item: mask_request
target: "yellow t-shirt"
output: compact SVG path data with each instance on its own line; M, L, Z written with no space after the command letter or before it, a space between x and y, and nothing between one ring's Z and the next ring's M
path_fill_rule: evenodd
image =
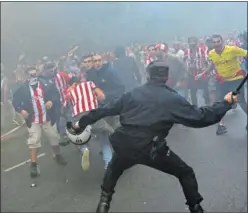
M231 81L241 79L244 77L242 76L236 76L237 72L241 70L241 67L238 59L241 57L247 56L247 50L242 49L236 46L230 46L226 45L224 48L223 52L220 54L216 53L215 49L211 50L209 53L209 58L215 66L217 73L224 78L225 81Z

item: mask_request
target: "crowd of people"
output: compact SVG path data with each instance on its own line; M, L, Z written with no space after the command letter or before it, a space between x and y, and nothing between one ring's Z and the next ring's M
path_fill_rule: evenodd
M27 125L29 134L28 145L30 152L31 164L30 173L31 177L37 177L39 173L37 158L38 150L41 146L41 139L43 131L54 150L54 158L59 164L65 165L66 161L60 152L60 146L67 146L70 142L66 130L66 123L71 120L75 124L80 124L80 117L90 117L93 110L104 109L114 103L125 94L132 94L132 100L141 99L142 96L151 98L150 102L154 101L159 107L163 102L156 97L164 94L155 89L143 93L137 89L142 84L164 78L164 73L157 72L153 77L151 73L153 63L160 62L169 68L169 74L162 84L176 92L185 100L190 101L192 105L198 106L197 90L203 90L202 95L206 105L212 105L214 101L223 99L227 93L235 89L247 73L247 31L236 37L230 36L226 40L220 35L213 35L204 39L200 39L196 37L189 37L187 43L180 41L170 44L161 42L156 44L142 45L134 44L128 47L118 46L113 52L99 53L88 53L79 58L78 53L78 45L70 50L67 55L57 59L51 59L45 56L34 64L25 64L25 57L21 57L12 77L6 78L3 62L1 65L1 107L13 105L14 111L22 117ZM97 119L92 117L94 121L87 124L92 124L92 131L101 148L101 153L104 163L104 167L107 171L110 163L114 157L116 162L117 157L113 153L109 138L112 133L123 125L118 116L120 111L128 117L135 112L135 121L145 114L147 118L153 115L147 115L145 106L139 106L141 111L137 111L135 101L124 100L128 102L121 104L124 108L115 113L115 108L111 108L112 112L105 112L105 117L100 115ZM202 199L197 191L193 196L188 185L182 184L191 212L201 212L201 207L195 208ZM98 212L107 212L110 204L113 188L116 182L111 186L106 182L108 190L103 188L100 205L106 204L104 208L98 208ZM90 168L90 151L88 145L77 146L82 155L81 165L84 172ZM193 110L192 117L186 118L191 121L191 125L181 119L179 112L172 122L194 127L198 125L196 119L194 125ZM244 112L247 113L247 105L243 89L239 95L240 105ZM221 119L217 128L216 134L221 135L228 131ZM210 121L211 115L203 126L206 126L219 121L219 117ZM184 171L192 177L192 171L186 166ZM121 153L116 145L115 152ZM235 108L237 104L233 102L231 107ZM116 176L117 180L123 171L119 170L120 174ZM129 118L130 123L136 122ZM178 171L176 176L180 179ZM125 165L125 169L131 166ZM131 110L129 106L134 106ZM52 126L56 126L57 131ZM128 139L125 143L129 144ZM127 148L125 152L129 152Z

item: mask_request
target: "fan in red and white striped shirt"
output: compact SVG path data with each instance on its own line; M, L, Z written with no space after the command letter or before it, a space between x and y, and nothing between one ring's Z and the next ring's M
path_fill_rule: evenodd
M208 82L209 78L208 75L202 75L201 77L201 81L200 79L196 80L196 76L204 70L208 65L208 51L207 46L203 45L199 46L198 39L195 37L189 37L188 40L189 47L185 51L184 58L186 65L186 66L188 73L188 87L190 91L190 93L192 104L197 105L197 90L201 88L201 90L202 88L204 93L203 98L205 99L205 103L208 104L209 102L209 93Z
M44 96L44 90L43 86L42 86L39 81L37 88L35 88L35 89L30 86L30 90L32 101L34 112L33 116L32 117L32 122L35 123L39 124L43 124L47 122L47 113L45 105Z
M72 116L73 118L81 113L93 110L97 108L98 108L98 100L103 102L104 98L104 95L102 91L98 88L96 86L92 81L87 81L83 82L74 82L74 84L70 87L68 89L66 93L64 105L64 108L70 101L72 104L72 109L73 107Z
M64 102L63 95L63 91L66 90L64 89L68 87L68 83L70 78L66 72L57 72L56 75L55 79L55 83L56 87L59 92L60 96L60 100L62 104Z
M191 74L195 76L196 75L203 69L206 67L208 60L208 51L207 47L203 47L204 46L200 47L196 47L195 52L194 54L192 50L193 49L187 48L184 53L184 58L188 72L192 72Z
M238 40L234 39L227 39L226 42L227 45L231 46L235 46L240 47L241 45L241 44Z
M153 43L151 46L150 44L147 48L146 53L145 65L148 66L153 60L154 62L155 47L155 46Z

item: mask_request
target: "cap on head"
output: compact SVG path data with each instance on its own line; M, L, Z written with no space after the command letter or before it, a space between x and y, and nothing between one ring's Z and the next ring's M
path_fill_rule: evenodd
M156 45L155 48L156 49L166 52L168 51L168 47L167 44L163 43L160 43Z
M148 74L149 74L150 80L162 81L163 82L167 80L168 80L169 72L169 68L164 62L158 61L154 61L152 62L148 65L146 69Z

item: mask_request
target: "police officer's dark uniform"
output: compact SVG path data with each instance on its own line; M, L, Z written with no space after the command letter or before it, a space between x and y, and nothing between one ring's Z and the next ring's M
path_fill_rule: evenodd
M174 123L182 124L189 127L200 128L209 126L219 122L226 112L231 109L231 105L225 101L216 103L211 107L208 106L199 108L190 104L173 90L164 85L168 77L168 69L163 62L152 62L147 68L150 78L147 83L123 95L118 101L103 108L92 111L87 115L81 118L79 122L79 127L83 128L106 116L120 115L121 126L109 137L114 150L114 155L105 174L102 186L102 191L100 201L97 209L97 213L108 212L116 183L123 171L137 164L143 164L174 176L178 178L183 189L190 211L196 213L204 212L199 204L203 199L198 190L198 186L193 169L190 167L173 152L167 147L165 139Z

